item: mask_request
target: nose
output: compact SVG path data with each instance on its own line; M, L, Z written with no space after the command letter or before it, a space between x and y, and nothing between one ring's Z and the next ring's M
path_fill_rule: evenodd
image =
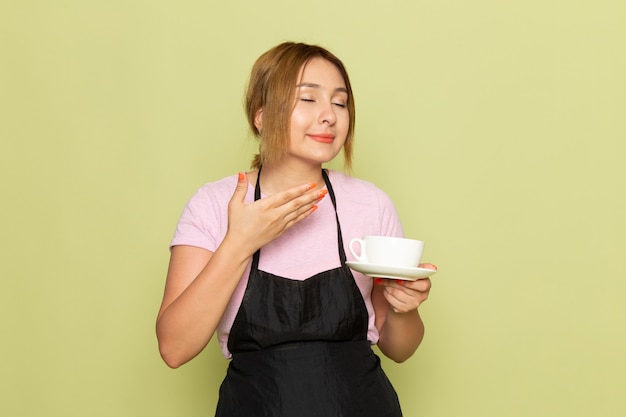
M332 103L327 103L321 108L319 120L322 124L334 125L337 119L337 117L335 113L335 110Z

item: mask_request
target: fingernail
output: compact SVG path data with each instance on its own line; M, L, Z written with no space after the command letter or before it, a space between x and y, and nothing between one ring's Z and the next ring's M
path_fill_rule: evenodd
M382 284L383 280L382 278L375 278L374 281L375 284Z
M318 206L317 205L313 205L315 206L311 207L310 211L313 212L318 209Z
M402 280L396 280L396 283L400 285L403 285L404 281Z
M245 176L243 172L239 172L238 176L238 180L241 181L243 181L245 178Z
M307 190L308 191L314 189L316 187L316 183L310 183L309 185L308 183Z
M319 199L321 200L324 196L328 194L328 191L326 190L321 190L320 189L319 194L318 200Z

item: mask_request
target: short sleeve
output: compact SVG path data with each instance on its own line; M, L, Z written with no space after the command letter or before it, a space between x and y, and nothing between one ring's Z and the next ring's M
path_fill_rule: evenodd
M379 189L377 189L380 212L380 221L381 235L396 237L404 237L404 233L398 213L390 197L386 193Z
M170 244L170 247L178 245L187 245L199 247L214 252L217 248L223 236L223 229L225 224L227 224L227 208L228 200L224 201L219 192L216 193L211 184L207 184L199 189L189 200L184 208L177 224L175 232Z

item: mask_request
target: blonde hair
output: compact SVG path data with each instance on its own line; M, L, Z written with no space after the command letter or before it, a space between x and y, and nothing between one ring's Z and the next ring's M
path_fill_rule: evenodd
M295 91L301 69L313 58L320 57L330 62L336 66L343 78L348 92L347 108L349 113L349 126L346 140L343 147L345 167L350 170L352 159L353 139L355 120L355 111L353 95L348 75L342 61L329 51L319 46L301 43L285 42L274 47L260 56L253 66L246 94L245 108L247 113L248 122L253 133L259 141L259 153L255 155L252 164L252 168L258 168L266 163L278 162L284 155L289 145L290 137L290 125L291 115L295 105ZM257 113L262 109L262 130L258 129L255 123Z

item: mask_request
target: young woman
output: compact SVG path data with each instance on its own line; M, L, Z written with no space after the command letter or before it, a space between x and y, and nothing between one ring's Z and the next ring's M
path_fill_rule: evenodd
M354 102L348 75L341 61L324 48L298 43L282 43L262 55L254 65L247 93L246 109L250 126L260 142L252 171L231 176L201 187L184 208L171 244L171 257L163 301L157 318L157 334L162 357L169 366L177 368L201 352L216 332L224 356L231 359L220 393L216 416L382 417L402 416L397 396L370 345L375 344L388 357L400 363L414 354L425 332L417 307L428 298L431 283L428 279L414 281L375 280L347 268L346 244L351 238L372 235L402 236L403 232L395 208L386 194L370 183L321 167L343 151L346 165L350 167L354 125Z

